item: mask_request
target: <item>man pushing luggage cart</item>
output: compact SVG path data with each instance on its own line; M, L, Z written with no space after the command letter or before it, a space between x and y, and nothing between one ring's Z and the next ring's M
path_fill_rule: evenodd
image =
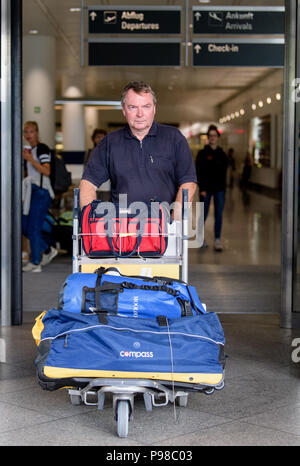
M108 135L100 142L84 172L80 187L74 193L73 238L73 273L62 285L58 307L40 315L32 332L40 349L36 362L40 385L49 391L68 386L71 403L75 405L82 403L95 405L102 411L106 393L112 393L114 416L117 422L117 432L120 437L128 436L128 425L133 413L135 395L143 394L146 411L178 401L181 408L186 406L189 392L198 391L209 394L224 387L224 348L225 340L222 327L215 312L207 313L194 287L188 286L188 204L192 201L196 186L196 176L192 156L186 140L177 129L154 123L156 99L151 87L143 83L132 82L123 90L122 109L128 123L125 128ZM96 201L96 190L107 179L111 180L111 203ZM119 196L126 193L128 205L123 206Z
M157 99L151 87L147 83L133 81L126 85L123 91L121 101L123 113L127 122L124 128L109 134L97 145L91 160L85 169L80 185L80 205L82 210L96 199L96 189L107 180L111 180L111 201L116 205L120 205L120 196L126 196L126 202L128 206L136 202L142 202L147 206L154 201L158 203L166 203L172 210L172 216L177 220L181 219L182 199L182 189L186 190L188 194L187 202L191 203L197 186L197 179L191 151L185 138L177 128L159 124L154 121ZM161 274L168 275L176 273L167 257L171 255L178 255L178 245L175 244L176 224L168 227L170 236L169 241L174 243L173 251L164 254L165 262L161 270ZM157 272L157 263L152 263L150 268L145 266L137 268L133 260L126 268L126 273L152 274ZM89 272L93 270L91 265L85 264L83 259L81 271ZM75 259L75 270L78 271L78 264ZM143 244L139 246L139 254L143 249ZM166 233L162 230L161 241ZM122 229L118 238L123 234Z

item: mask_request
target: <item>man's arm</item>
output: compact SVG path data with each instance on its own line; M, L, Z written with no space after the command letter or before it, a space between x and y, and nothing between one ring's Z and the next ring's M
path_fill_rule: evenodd
M179 220L181 219L182 207L182 190L187 188L188 192L188 200L189 208L191 204L195 193L197 188L197 184L193 182L189 182L181 185L178 190L175 201L174 218L175 220Z
M84 179L80 181L80 207L81 209L85 206L90 203L94 200L96 200L96 191L97 187L90 182Z

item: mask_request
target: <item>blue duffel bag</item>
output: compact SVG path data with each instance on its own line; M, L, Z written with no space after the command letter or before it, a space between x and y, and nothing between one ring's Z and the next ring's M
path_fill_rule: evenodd
M111 377L116 378L137 378L197 384L214 387L221 387L223 383L225 359L224 347L225 341L223 330L217 315L212 312L180 319L138 319L107 314L107 321L102 323L99 315L83 314L52 309L39 316L33 329L33 335L38 345L38 355L35 362L38 370L38 377L43 388L53 390L65 386L78 386L81 378Z
M94 273L83 274L75 273L68 276L60 290L58 308L65 311L79 313L106 313L129 317L144 318L154 318L161 315L170 318L178 318L192 316L206 313L195 288L181 281L166 277L156 277L124 276L115 268L106 269L102 267Z

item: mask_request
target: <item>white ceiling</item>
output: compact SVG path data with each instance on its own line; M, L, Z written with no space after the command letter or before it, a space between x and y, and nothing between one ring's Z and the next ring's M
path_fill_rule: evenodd
M81 26L81 12L71 13L70 7L81 7L82 0L23 0L23 35L27 34L31 29L37 29L41 35L52 35L56 37L57 50L56 97L61 97L63 93L63 78L67 77L81 83L84 97L94 99L119 100L121 91L125 84L131 80L144 80L150 83L157 94L159 99L158 116L161 120L170 121L176 119L182 121L195 121L212 119L215 114L215 107L243 90L270 73L270 69L260 68L199 68L185 67L183 63L180 68L128 67L113 68L80 66ZM118 0L112 1L85 0L84 5L176 5L180 5L185 12L185 0L172 0L162 2L152 1L127 1ZM210 2L210 5L218 5L235 6L239 5L256 6L284 6L284 0L260 1L233 1L218 0ZM199 1L189 0L189 13L191 19L192 5L199 5Z

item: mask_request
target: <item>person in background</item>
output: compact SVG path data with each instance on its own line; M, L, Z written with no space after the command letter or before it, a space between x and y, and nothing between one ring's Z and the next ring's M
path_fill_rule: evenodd
M243 168L241 179L241 188L242 190L246 190L248 186L249 180L251 176L251 173L253 164L253 160L249 151L248 151L245 158Z
M48 264L57 255L57 251L54 247L49 247L42 237L42 227L49 208L54 195L50 180L51 165L51 155L49 147L39 141L39 133L38 124L34 121L27 121L24 125L24 138L29 142L29 147L25 147L22 154L25 161L27 176L23 181L23 194L22 234L28 239L30 244L31 260L21 269L26 272L42 272L42 265Z
M227 180L227 186L231 188L233 188L234 182L234 173L236 168L234 154L234 150L233 148L229 148L227 156L228 156L228 161Z
M223 246L221 242L222 218L225 201L226 181L226 175L228 164L228 158L223 150L218 144L220 133L215 125L210 125L207 132L208 143L203 149L198 152L196 159L196 170L200 197L200 201L204 202L204 223L206 220L208 215L211 198L214 197L214 217L215 221L214 226L214 236L215 234L214 249L217 251L223 251ZM208 243L204 242L203 246L206 247Z
M104 182L110 179L111 183L111 202L118 202L120 194L126 194L128 204L137 201L148 203L152 200L171 204L176 201L174 216L179 219L181 215L182 189L188 189L190 202L192 201L196 188L196 173L191 151L186 139L178 129L171 126L159 124L154 121L157 100L154 92L147 83L132 81L123 90L121 102L123 114L127 122L126 126L105 136L95 149L92 158L86 167L80 185L80 194L81 208L96 199L96 189Z
M93 148L88 150L85 155L84 162L84 168L86 165L89 161L92 155L94 150L97 145L104 137L107 133L106 130L98 128L96 128L93 132L92 136L91 137L93 144Z

